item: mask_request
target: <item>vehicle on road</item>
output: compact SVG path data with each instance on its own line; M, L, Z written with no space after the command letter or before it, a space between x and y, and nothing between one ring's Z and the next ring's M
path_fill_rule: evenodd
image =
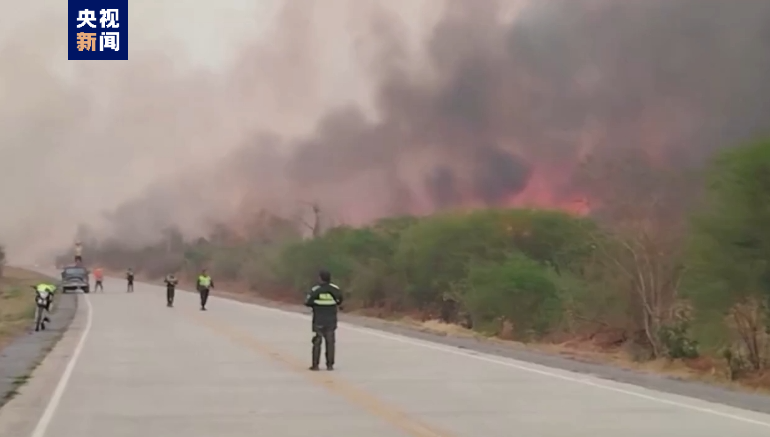
M36 290L35 301L36 305L35 316L34 318L35 322L35 331L45 330L46 315L49 304L50 296L47 292L41 292Z
M90 282L89 273L87 269L81 266L68 266L63 269L61 275L61 283L60 288L63 292L81 290L85 293L90 293Z

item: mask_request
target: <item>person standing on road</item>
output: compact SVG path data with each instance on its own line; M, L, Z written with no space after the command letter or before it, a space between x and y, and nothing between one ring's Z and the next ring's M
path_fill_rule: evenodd
M81 264L82 262L82 244L80 241L76 241L75 244L74 254L75 256L75 263L77 264Z
M320 282L312 288L306 297L305 306L312 308L313 313L312 320L312 328L314 335L312 342L312 363L310 370L315 371L319 370L321 343L325 343L326 370L333 370L335 361L336 332L339 306L343 303L343 297L340 288L331 282L331 273L323 269L319 273Z
M95 282L94 291L99 291L100 289L103 293L103 269L99 267L98 267L93 271Z
M129 293L134 291L134 273L131 267L127 271L126 275L127 285L127 292L130 292Z
M173 307L173 305L175 294L175 288L178 282L178 281L174 274L172 273L165 277L164 282L166 284L167 294L166 293L167 299L167 307Z
M197 279L197 289L200 295L201 311L206 311L206 304L210 293L210 289L214 288L214 284L212 279L207 273L206 269L203 269Z

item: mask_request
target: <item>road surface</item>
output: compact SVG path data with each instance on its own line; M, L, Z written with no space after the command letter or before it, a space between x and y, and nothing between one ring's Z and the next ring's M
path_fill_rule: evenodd
M307 316L211 297L208 312L199 312L196 295L178 292L176 308L165 308L163 287L138 283L133 294L126 293L122 281L106 280L106 292L82 296L72 327L18 395L0 411L0 435L18 437L238 437L242 436L295 437L508 437L513 436L552 437L679 437L770 436L770 416L545 367L439 345L343 324L338 331L338 361L336 371L308 372L311 333Z

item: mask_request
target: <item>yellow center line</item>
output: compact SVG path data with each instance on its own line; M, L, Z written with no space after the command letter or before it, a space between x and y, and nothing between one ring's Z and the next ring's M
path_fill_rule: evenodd
M455 437L451 433L423 423L404 412L359 389L352 385L334 377L326 371L322 373L309 371L305 363L290 355L286 354L259 340L246 332L218 322L209 317L205 317L198 313L184 311L187 315L194 319L202 325L244 347L261 354L266 355L285 365L292 370L304 376L312 382L345 399L354 405L363 409L372 415L380 418L409 435L413 437Z

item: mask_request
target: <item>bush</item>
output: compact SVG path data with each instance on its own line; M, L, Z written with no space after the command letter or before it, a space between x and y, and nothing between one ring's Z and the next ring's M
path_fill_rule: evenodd
M3 276L3 273L6 262L6 254L4 246L0 245L0 278L4 277Z
M490 261L503 259L510 244L501 226L492 218L492 214L473 213L466 215L443 215L425 219L406 229L402 234L393 261L394 267L405 276L407 294L411 304L419 309L435 307L441 302L443 293L451 289L453 285L466 277L469 263L475 259Z
M698 343L689 337L689 325L686 321L681 321L671 326L663 326L659 333L661 344L665 347L666 355L669 359L696 358L699 356Z
M500 263L484 262L471 264L468 274L465 302L471 314L474 325L485 324L495 320L501 320L509 322L513 325L515 337L525 339L541 336L558 325L562 311L558 288L554 279L554 272L520 253L514 253Z

